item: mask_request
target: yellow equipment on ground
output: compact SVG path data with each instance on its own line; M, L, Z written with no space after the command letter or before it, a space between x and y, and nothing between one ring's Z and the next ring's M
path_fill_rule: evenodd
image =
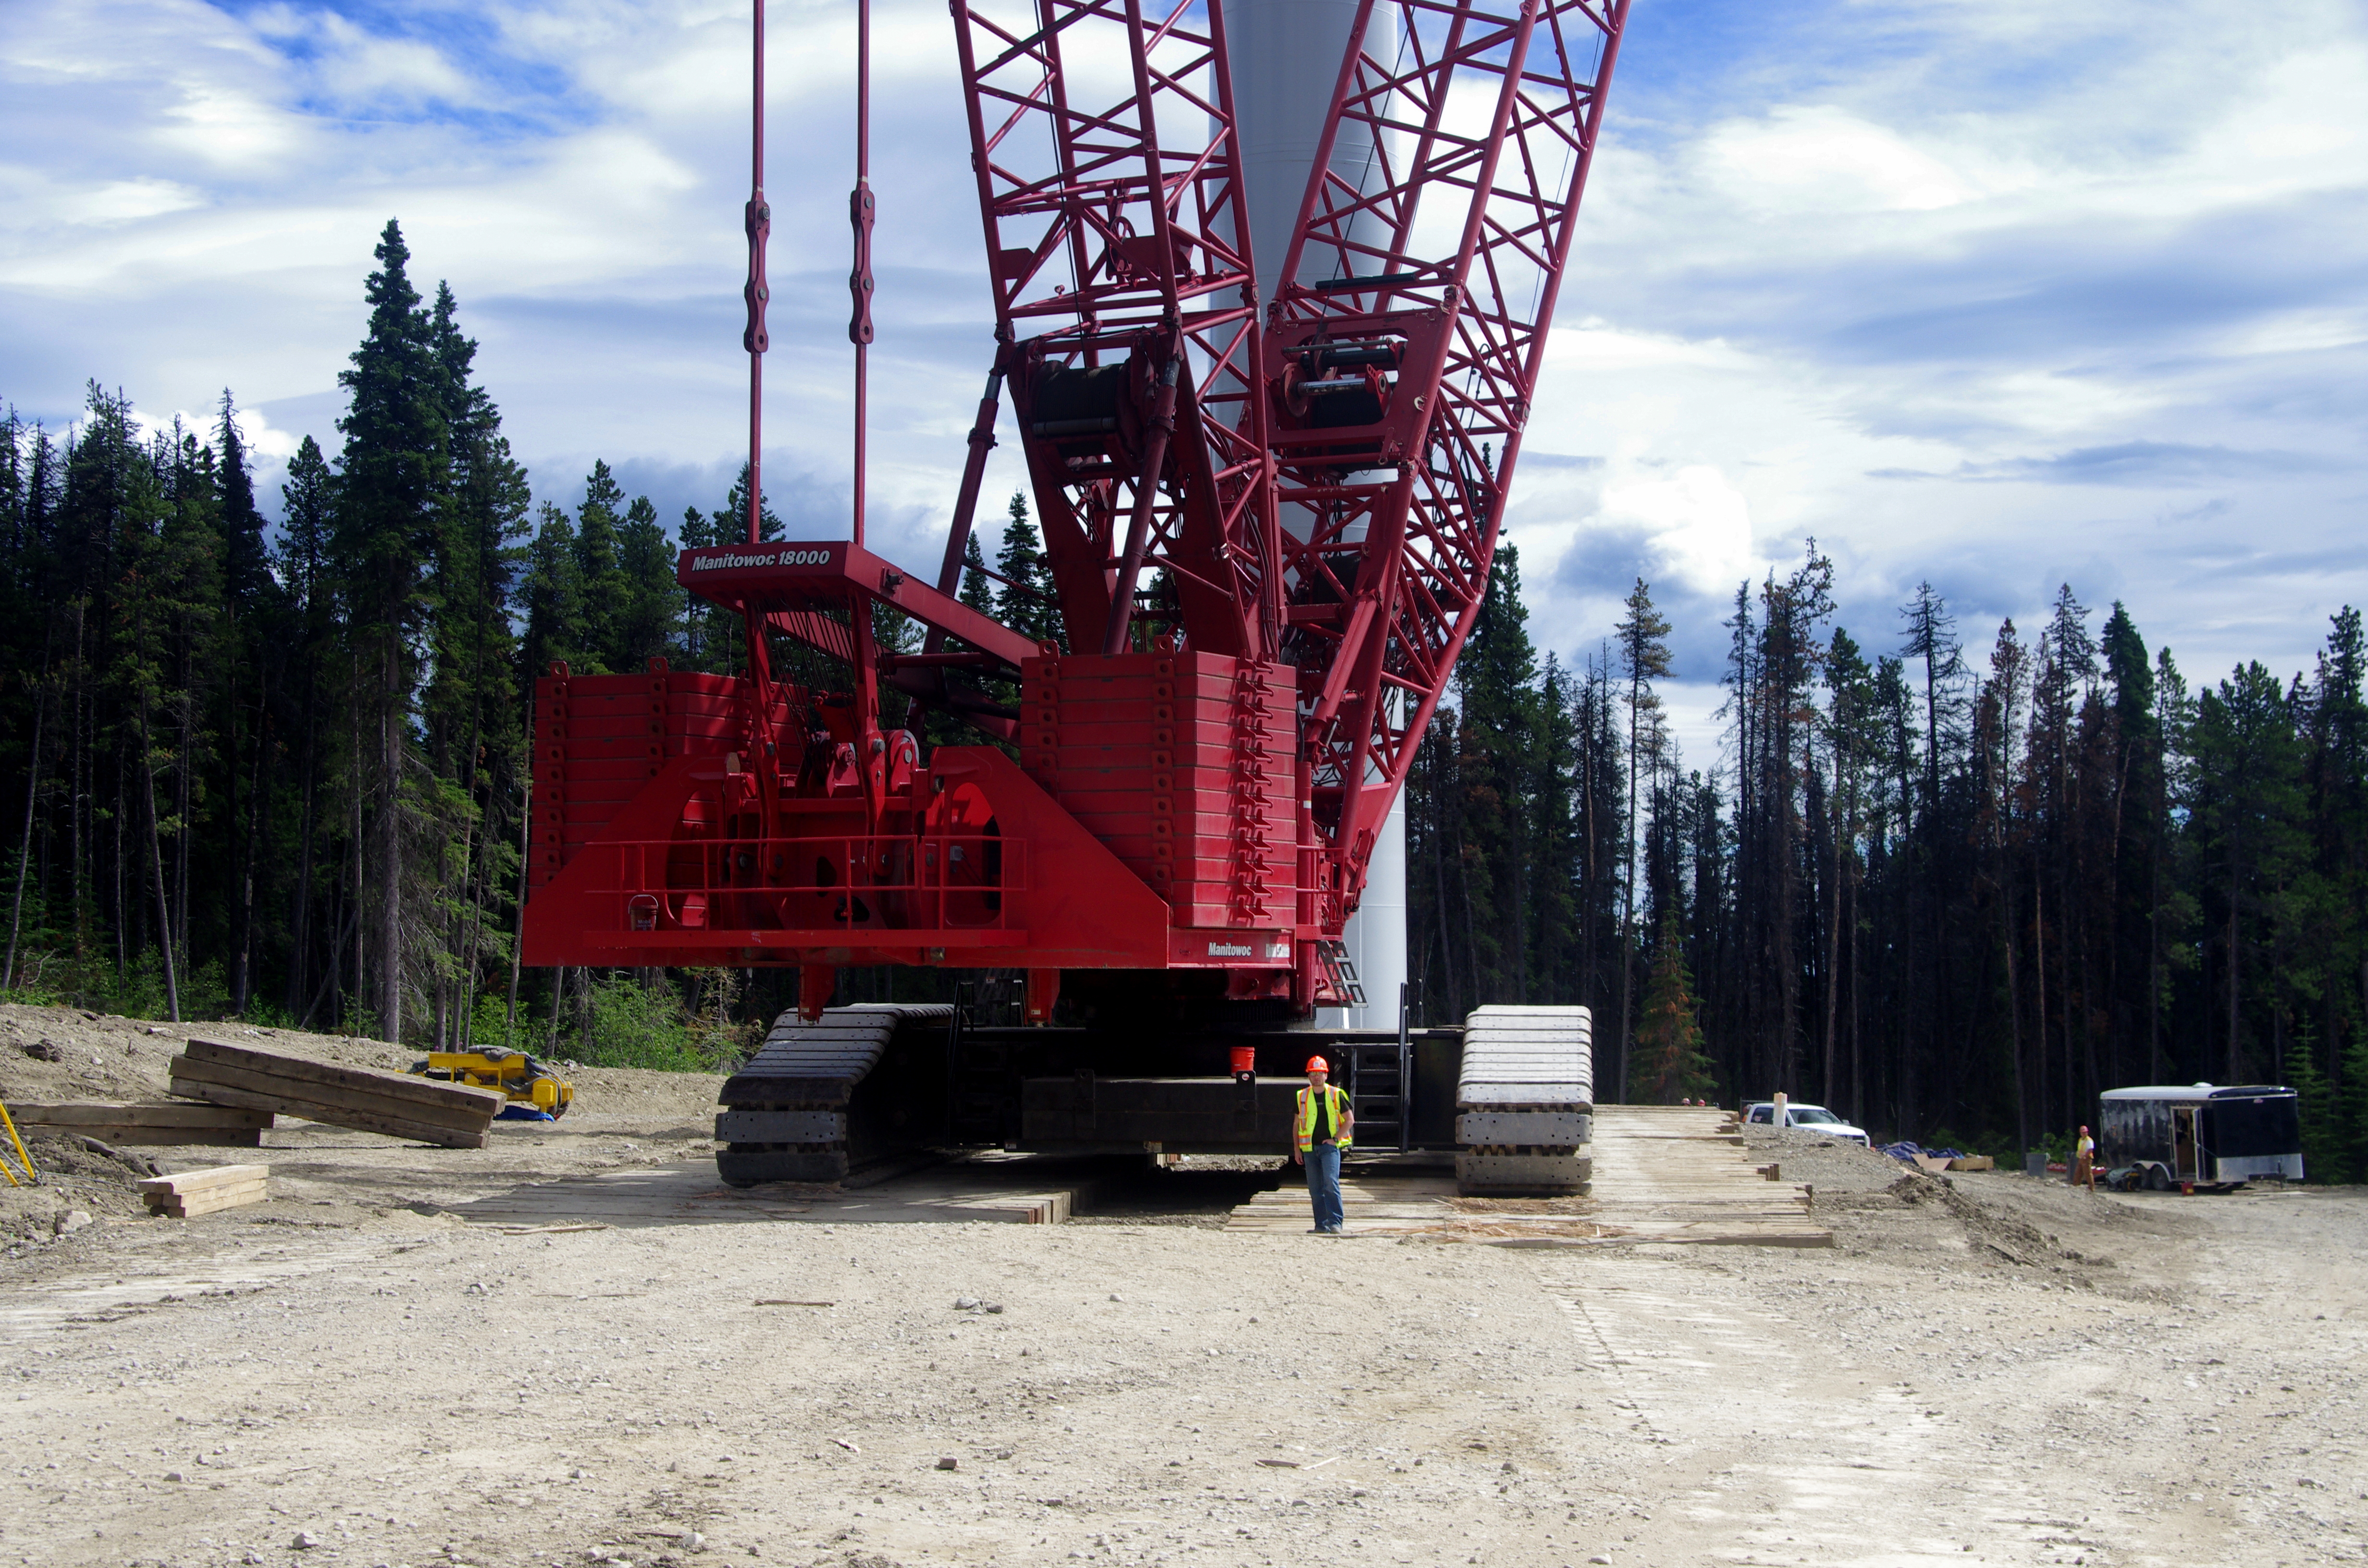
M532 1112L556 1120L572 1105L573 1086L540 1060L525 1052L436 1051L412 1065L412 1074L504 1092L511 1104L503 1116L535 1118Z

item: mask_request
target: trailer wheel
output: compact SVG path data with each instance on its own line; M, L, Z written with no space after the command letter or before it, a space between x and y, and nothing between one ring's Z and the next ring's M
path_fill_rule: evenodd
M2169 1192L2173 1186L2166 1167L2158 1164L2147 1165L2146 1176L2146 1185L2148 1190L2157 1192Z

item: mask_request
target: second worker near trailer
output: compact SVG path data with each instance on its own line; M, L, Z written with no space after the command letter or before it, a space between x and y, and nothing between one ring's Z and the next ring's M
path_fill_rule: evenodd
M1308 1086L1298 1092L1294 1122L1294 1162L1304 1165L1315 1221L1311 1233L1336 1235L1343 1233L1344 1211L1339 1185L1342 1155L1350 1145L1353 1112L1347 1091L1328 1085L1328 1063L1322 1057L1311 1057L1305 1066Z

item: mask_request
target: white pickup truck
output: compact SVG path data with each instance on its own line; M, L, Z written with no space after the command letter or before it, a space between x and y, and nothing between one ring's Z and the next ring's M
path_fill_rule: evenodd
M1792 1102L1788 1107L1785 1124L1788 1128L1829 1137L1863 1146L1870 1145L1869 1135L1862 1130L1847 1122L1824 1107ZM1750 1124L1772 1125L1774 1118L1774 1106L1772 1102L1751 1102L1746 1108L1744 1119Z

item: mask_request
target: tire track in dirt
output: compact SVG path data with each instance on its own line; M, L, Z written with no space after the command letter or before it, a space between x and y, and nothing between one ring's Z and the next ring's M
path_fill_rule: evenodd
M2112 1546L2067 1517L2034 1512L2027 1488L1902 1384L1873 1385L1825 1358L1787 1317L1706 1291L1704 1277L1679 1265L1633 1258L1588 1278L1542 1281L1571 1322L1586 1369L1603 1373L1637 1433L1660 1450L1664 1466L1693 1473L1659 1477L1663 1511L1641 1535L1639 1548L1652 1561L1898 1568L2109 1561Z
M60 1277L18 1289L0 1301L0 1342L24 1339L70 1324L107 1320L162 1303L201 1297L233 1295L386 1259L415 1249L416 1244L385 1242L358 1246L323 1246L300 1244L279 1257L219 1255L211 1260L183 1260L167 1269Z

